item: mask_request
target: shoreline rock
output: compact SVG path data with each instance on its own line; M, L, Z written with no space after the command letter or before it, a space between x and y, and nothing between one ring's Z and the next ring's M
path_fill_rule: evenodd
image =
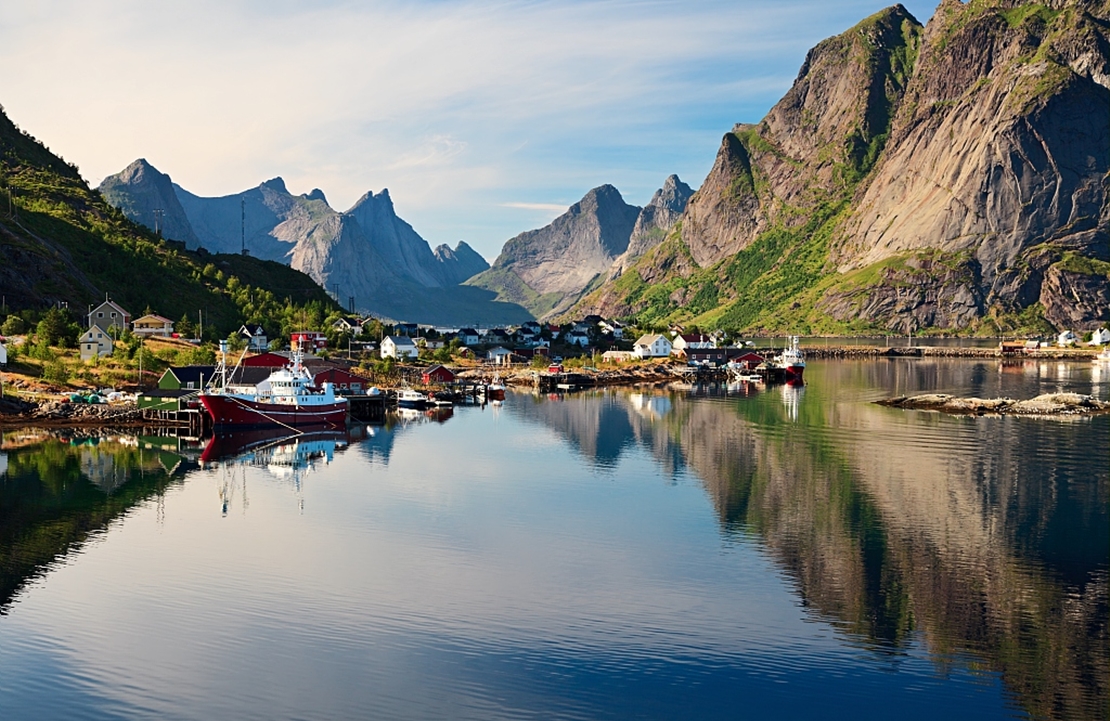
M944 394L926 394L914 396L902 396L874 402L879 405L911 410L931 410L957 415L987 415L1054 416L1086 416L1110 413L1110 402L1101 401L1089 395L1074 393L1042 394L1029 400L1017 400L1009 398L982 399L973 397L962 398Z

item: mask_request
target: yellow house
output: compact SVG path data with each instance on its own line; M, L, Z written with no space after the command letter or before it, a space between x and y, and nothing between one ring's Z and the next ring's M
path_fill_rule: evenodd
M134 335L170 337L173 332L173 321L156 314L148 314L134 321L132 325Z
M95 357L112 355L113 349L113 341L108 331L95 324L79 338L80 359L85 362Z

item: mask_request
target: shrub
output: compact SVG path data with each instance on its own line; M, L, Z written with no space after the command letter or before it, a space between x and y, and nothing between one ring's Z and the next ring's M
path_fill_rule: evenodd
M47 381L59 384L65 384L69 382L70 374L68 367L63 362L55 360L47 363L44 367L42 378Z
M20 316L8 315L1 327L0 325L0 334L7 335L20 335L26 332L27 325Z

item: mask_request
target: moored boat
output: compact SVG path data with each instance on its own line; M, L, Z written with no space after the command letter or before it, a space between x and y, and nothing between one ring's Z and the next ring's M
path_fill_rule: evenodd
M427 396L411 388L403 388L398 392L397 401L398 407L408 409L422 410L428 407L429 403Z
M773 359L773 364L784 371L787 379L802 380L804 371L806 366L804 355L799 346L799 338L793 335L790 339L790 346L785 349L780 355Z
M217 428L236 427L243 428L277 426L292 428L323 425L337 427L345 424L348 407L347 399L335 397L333 384L324 383L321 389L315 387L312 376L302 364L302 354L295 348L289 365L274 372L250 392L244 389L230 390L227 383L226 346L221 343L222 359L214 380L222 380L222 386L209 388L197 395Z
M506 388L501 380L500 375L496 373L493 379L486 389L487 398L492 401L503 401L505 398Z

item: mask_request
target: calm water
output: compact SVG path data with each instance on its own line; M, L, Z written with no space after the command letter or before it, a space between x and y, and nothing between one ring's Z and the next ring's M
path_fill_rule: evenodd
M615 391L555 398L514 395L500 408L461 408L439 422L409 418L347 437L317 436L280 444L260 437L226 438L207 450L124 436L90 438L4 433L0 464L0 719L319 719L938 718L1106 718L1110 680L1108 625L1110 419L959 418L881 408L867 401L913 390L1022 397L1055 390L1080 390L1108 398L1110 375L1083 364L900 360L811 363L806 388Z

